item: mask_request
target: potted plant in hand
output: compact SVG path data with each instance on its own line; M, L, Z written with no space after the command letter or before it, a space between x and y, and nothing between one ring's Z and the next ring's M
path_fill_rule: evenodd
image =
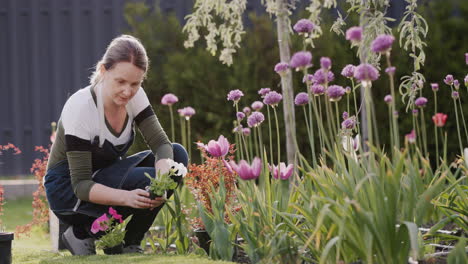
M166 197L166 193L168 190L172 190L176 189L178 185L179 179L185 176L187 172L186 167L182 163L178 163L172 160L168 160L169 164L168 163L169 171L166 173L162 173L158 172L155 178L152 177L147 173L144 174L150 179L150 185L147 186L146 189L150 194L150 198L154 199L157 197Z
M109 209L109 214L104 214L100 217L96 219L93 223L91 227L91 231L94 235L100 232L105 232L96 242L96 247L103 250L105 254L110 255L121 254L123 251L123 241L125 236L126 230L125 231L126 224L131 220L131 216L127 217L124 222L122 215L118 214L116 210L111 207Z

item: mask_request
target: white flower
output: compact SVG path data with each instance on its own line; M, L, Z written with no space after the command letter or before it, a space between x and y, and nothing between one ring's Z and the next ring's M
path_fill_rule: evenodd
M171 168L176 176L181 177L185 177L185 176L187 173L187 168L181 163L173 162Z
M468 148L465 148L464 151L464 158L463 156L465 163L465 164L467 167L468 169Z
M342 143L343 149L347 152L349 152L352 157L357 161L357 157L356 152L359 150L360 146L360 135L356 135L356 137L354 138L350 136L346 135L342 137Z

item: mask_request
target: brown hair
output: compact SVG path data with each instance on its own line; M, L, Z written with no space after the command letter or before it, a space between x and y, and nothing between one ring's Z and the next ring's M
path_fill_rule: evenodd
M146 51L141 42L136 38L132 36L128 35L121 35L120 37L114 38L107 48L105 53L100 61L96 65L94 73L90 76L90 83L94 85L99 82L100 78L100 68L102 64L106 70L112 69L117 63L122 62L129 62L145 72L145 77L149 66L149 60L147 56Z

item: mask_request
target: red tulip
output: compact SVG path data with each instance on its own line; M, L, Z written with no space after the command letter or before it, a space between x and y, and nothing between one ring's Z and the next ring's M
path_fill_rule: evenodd
M432 119L434 123L437 127L443 127L445 124L447 119L447 115L442 113L436 113L432 118Z

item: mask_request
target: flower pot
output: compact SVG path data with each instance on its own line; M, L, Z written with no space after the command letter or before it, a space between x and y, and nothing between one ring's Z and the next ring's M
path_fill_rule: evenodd
M103 250L106 255L113 255L122 254L123 252L123 244L121 243L113 247L108 248L104 248Z
M209 251L211 242L211 239L207 231L203 229L195 229L194 232L199 242L199 246L205 250L208 255L209 255Z
M162 195L156 195L153 193L149 191L149 186L146 186L145 189L149 194L149 198L152 200L153 200L158 197L167 197L167 191Z
M0 232L0 264L10 264L12 263L12 259L11 250L12 241L14 238L14 234L12 233L6 233Z

